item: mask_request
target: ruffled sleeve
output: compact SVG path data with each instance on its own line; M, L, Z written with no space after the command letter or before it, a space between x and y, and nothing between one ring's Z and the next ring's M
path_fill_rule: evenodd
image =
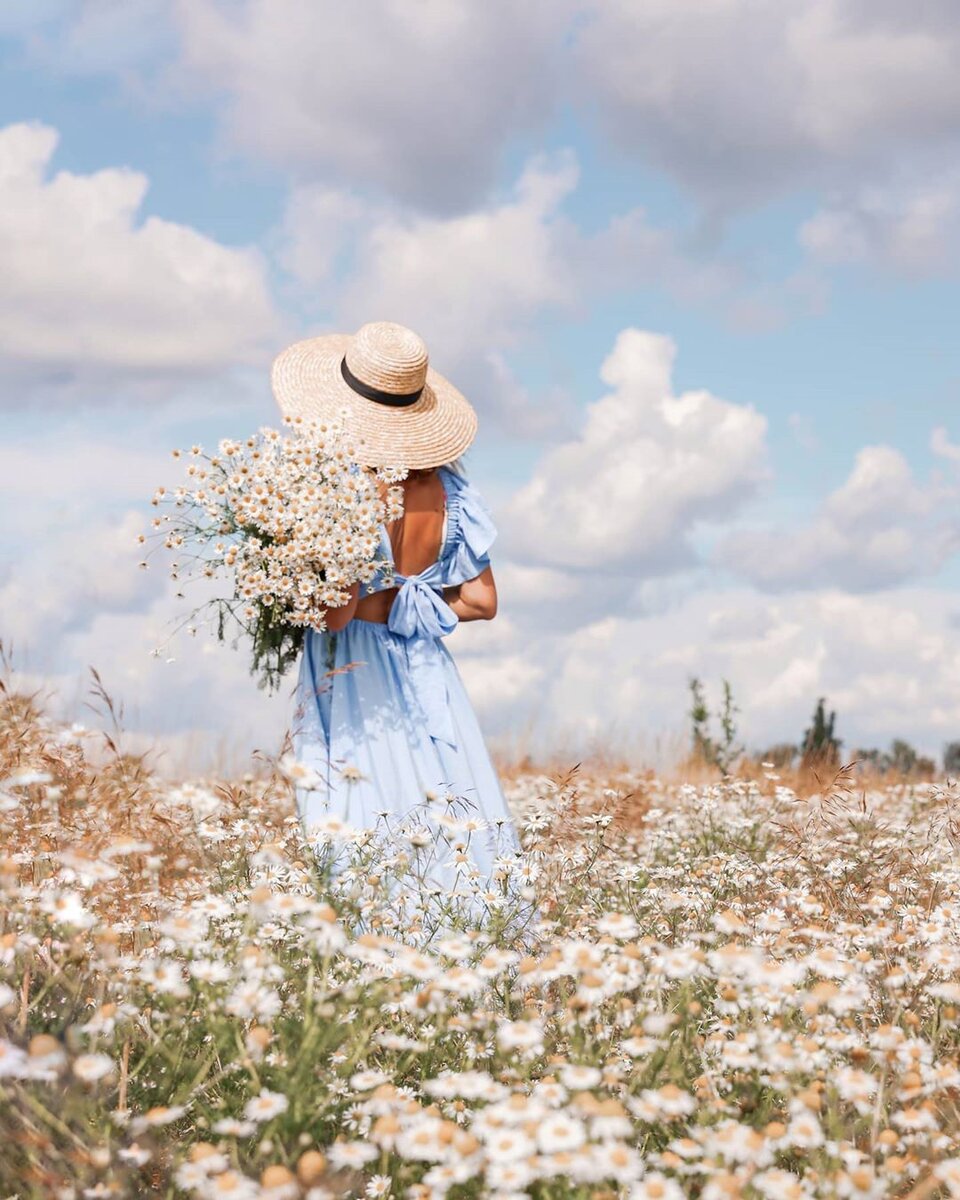
M443 473L447 496L448 529L446 546L442 557L444 585L454 586L477 577L490 565L489 551L498 534L489 511L479 492L463 477L448 470Z

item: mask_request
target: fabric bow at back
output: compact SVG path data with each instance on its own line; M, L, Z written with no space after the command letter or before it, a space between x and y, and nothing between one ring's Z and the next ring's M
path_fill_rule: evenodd
M424 711L430 736L455 747L456 741L448 704L442 657L444 652L438 639L450 634L458 625L458 618L444 599L440 590L442 578L441 564L437 561L423 572L409 576L396 574L395 579L399 587L390 610L387 624L391 632L404 639L410 671L411 699L415 704L418 699Z

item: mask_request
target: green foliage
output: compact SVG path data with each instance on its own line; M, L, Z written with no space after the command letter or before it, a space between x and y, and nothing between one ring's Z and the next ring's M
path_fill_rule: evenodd
M694 757L708 762L712 760L713 744L708 732L710 713L706 704L701 681L695 677L691 677L689 684L692 700L690 715L692 730L692 750Z
M931 758L918 754L914 747L902 739L893 739L889 751L884 751L877 748L858 749L853 756L857 761L870 765L880 774L892 773L903 776L930 776L936 772L936 764Z
M799 748L794 743L776 743L764 751L760 756L761 761L772 763L775 768L790 768L799 752Z
M831 711L828 718L825 707L825 698L821 697L818 701L810 727L805 731L802 746L802 764L804 768L835 767L839 765L839 754L842 743L835 735L836 711Z
M217 607L216 634L221 644L229 639L233 649L238 649L242 640L248 638L251 649L251 673L255 678L259 688L274 692L278 689L283 677L296 663L303 646L306 631L304 627L291 625L284 620L284 610L279 604L268 608L263 605L255 606L255 617L243 625L235 613L240 600L235 597L233 601L217 600L209 602Z
M282 610L278 606L268 610L260 606L252 633L252 651L251 674L258 676L257 683L260 688L275 691L285 673L295 665L303 645L305 630L303 626L293 626L284 622Z
M894 739L891 744L890 756L892 769L906 775L919 773L931 760L922 758L910 744L901 739Z
M725 777L730 774L735 763L741 758L744 748L737 739L736 715L740 710L733 700L732 689L728 680L723 680L723 704L717 716L722 736L717 740L709 734L710 711L707 705L701 681L696 676L689 679L691 702L690 717L692 729L692 752L695 759L717 767Z
M869 766L880 773L885 773L889 766L888 755L879 748L858 748L854 753L853 757L858 762Z

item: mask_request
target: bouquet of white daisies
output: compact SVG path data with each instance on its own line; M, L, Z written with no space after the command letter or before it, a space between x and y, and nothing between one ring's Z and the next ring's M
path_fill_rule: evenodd
M362 468L342 424L291 419L287 434L265 427L243 441L221 440L217 454L209 457L199 446L173 455L186 461L187 484L174 489L158 488L152 504L164 510L152 522L156 536L177 556L170 573L181 584L189 579L226 580L226 594L206 599L185 622L196 633L198 617L207 615L222 642L231 630L252 640L252 668L262 686L274 688L299 654L306 629L324 630L326 609L347 603L352 585L370 580L378 569L390 569L381 552L381 525L401 515L403 470Z

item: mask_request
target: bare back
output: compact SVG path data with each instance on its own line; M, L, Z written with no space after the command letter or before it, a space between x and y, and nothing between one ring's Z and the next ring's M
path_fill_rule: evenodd
M436 561L442 548L445 507L445 492L442 480L436 470L412 472L404 482L404 511L401 517L387 526L395 568L399 573L408 576L420 573ZM397 588L389 588L360 599L355 614L357 619L386 623Z

